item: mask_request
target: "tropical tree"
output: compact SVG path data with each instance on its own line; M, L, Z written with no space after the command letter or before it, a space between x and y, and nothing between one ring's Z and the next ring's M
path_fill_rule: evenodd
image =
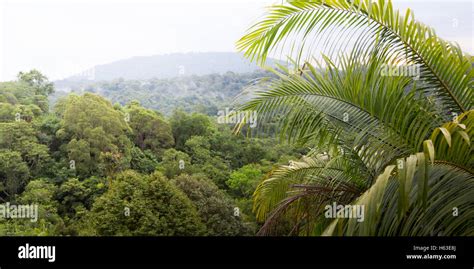
M170 122L175 143L175 148L178 150L184 150L186 141L193 136L208 136L212 134L213 129L210 118L206 115L194 113L189 115L184 112L180 110L176 110L170 118Z
M56 138L64 143L61 149L67 157L67 163L74 163L74 170L79 178L86 178L95 174L104 175L110 175L115 172L122 171L129 167L131 158L130 154L131 142L127 136L131 133L131 129L127 123L126 119L119 111L115 110L109 101L97 95L89 93L80 96L71 94L66 98L59 101L55 107L56 113L61 119L61 128L56 133Z
M207 235L214 236L225 236L248 235L250 234L250 229L243 222L241 216L235 214L236 205L232 198L229 196L204 175L200 174L191 175L181 174L172 180L175 186L181 190L192 202L195 206L203 223L206 225Z
M158 172L150 175L142 175L132 170L128 170L115 175L114 182L105 194L95 200L92 209L84 222L84 230L80 232L89 235L127 235L142 236L146 235L177 236L193 236L205 234L205 226L202 222L196 209L187 196L167 179Z
M54 92L54 87L53 83L49 82L48 78L42 74L42 73L35 69L34 69L27 72L20 72L17 76L19 81L27 83L29 85L35 89L35 94L40 95L44 95L46 96Z
M474 112L474 72L472 60L457 44L440 39L433 29L416 20L410 8L403 16L389 1L353 0L327 0L323 1L292 1L285 4L271 6L266 17L250 28L247 34L238 41L237 46L249 58L263 65L268 55L280 51L288 56L290 67L279 65L272 70L278 78L267 78L247 89L241 111L257 111L260 127L280 116L281 139L312 148L306 157L275 170L269 178L261 182L254 194L254 207L258 220L265 221L259 234L275 234L279 223L291 221L290 235L474 235L474 161L472 144ZM334 204L363 206L365 215L364 222L353 219L330 219L325 216L326 205ZM237 132L246 122L245 117L237 127Z
M138 147L142 150L150 150L157 156L161 156L166 148L170 148L174 143L170 125L155 111L141 107L138 102L131 102L125 107L126 117L132 130L132 140L135 144Z

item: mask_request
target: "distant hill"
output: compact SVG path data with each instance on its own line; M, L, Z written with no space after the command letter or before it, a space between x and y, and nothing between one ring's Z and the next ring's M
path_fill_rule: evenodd
M92 82L80 88L72 88L70 92L80 94L87 92L98 94L105 97L113 103L119 103L124 105L132 101L138 101L145 107L153 109L158 111L165 115L169 115L176 109L181 109L187 112L199 112L213 116L217 115L218 111L233 107L232 102L237 95L241 93L244 88L254 83L263 77L268 77L273 75L268 72L258 70L250 73L241 73L227 72L223 74L211 74L199 76L195 75L161 79L135 80L131 80L117 79L108 81ZM57 91L49 97L51 107L55 104L58 99L67 95L68 93L64 91Z
M261 69L255 64L250 62L241 55L243 54L227 52L211 52L207 53L180 53L161 55L135 57L97 66L80 74L61 80L54 82L57 89L62 90L67 90L90 84L90 82L105 81L109 81L121 78L127 80L143 80L155 78L162 79L183 76L217 74L223 74L228 71L236 73L248 73ZM273 65L276 60L269 59L267 65Z

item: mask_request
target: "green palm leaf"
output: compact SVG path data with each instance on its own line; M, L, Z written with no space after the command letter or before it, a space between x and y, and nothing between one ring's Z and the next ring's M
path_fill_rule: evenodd
M391 1L356 0L352 1L336 0L322 1L291 1L285 5L275 5L270 7L267 17L249 29L248 33L237 42L238 49L244 52L246 56L262 64L271 52L280 51L291 55L300 61L304 51L307 59L312 54L308 44L312 46L319 45L317 49L333 58L334 54L344 50L351 44L357 57L363 58L374 53L376 47L379 55L387 64L420 64L420 74L423 84L423 91L439 94L440 104L445 110L453 112L464 112L472 108L474 98L472 89L474 73L470 58L462 52L458 45L443 40L436 35L433 29L415 20L412 12L409 8L404 16L393 8ZM309 38L314 35L314 39Z
M272 234L272 227L277 226L280 220L291 221L294 234L320 234L324 228L324 234L351 235L472 235L473 175L474 158L472 153L474 82L472 59L455 44L443 40L436 35L433 29L415 20L409 9L403 17L393 7L391 1L353 0L295 1L270 7L266 18L252 26L246 35L238 41L237 46L249 58L263 65L268 55L279 52L289 57L296 69L279 66L273 71L277 77L266 78L247 92L240 110L255 111L259 114L259 127L283 117L280 126L282 139L313 147L321 152L331 149L344 149L345 154L331 154L329 160L322 160L314 153L290 166L281 167L259 185L254 196L254 208L259 219L266 221L259 234ZM362 205L367 208L367 220L361 223L351 219L339 219L331 223L321 216L325 204L335 201L344 204ZM414 64L418 69L418 77L387 74L385 70ZM449 217L454 208L464 213L458 217ZM242 128L245 118L235 129Z

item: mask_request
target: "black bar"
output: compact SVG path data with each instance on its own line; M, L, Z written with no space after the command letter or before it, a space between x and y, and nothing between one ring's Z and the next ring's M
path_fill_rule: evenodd
M415 268L425 265L432 267L438 265L444 265L448 268L459 268L453 266L464 265L472 269L474 252L473 245L473 237L326 237L99 237L0 237L0 269L8 269L14 266L42 264L55 267L66 264L224 264L268 264L272 263L283 264L303 264L390 265L402 265L406 268L411 265ZM55 261L51 263L44 259L18 259L19 247L28 244L38 246L55 246ZM435 259L409 260L406 255L456 255L456 259L433 260ZM425 252L413 249L416 247L429 247ZM456 250L449 250L454 246Z

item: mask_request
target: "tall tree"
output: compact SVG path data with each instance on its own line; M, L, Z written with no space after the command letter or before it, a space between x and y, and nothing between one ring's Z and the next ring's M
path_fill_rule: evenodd
M165 121L163 117L152 110L141 107L138 102L131 102L124 109L128 123L132 129L132 139L136 146L143 150L151 150L157 157L161 157L165 149L169 148L174 145L174 140L170 125Z
M195 208L187 196L160 174L156 173L149 176L142 175L132 171L126 171L115 176L113 183L108 191L102 196L95 201L87 224L94 228L94 232L98 235L132 235L141 236L145 235L182 236L201 235L205 233L205 227L202 223Z
M182 111L175 111L170 120L172 128L172 132L174 137L175 143L175 148L179 150L184 150L185 142L193 136L209 136L212 132L213 128L210 119L206 115L194 113L190 115Z
M46 96L54 92L54 88L53 83L49 82L48 78L36 69L34 69L28 72L19 72L18 76L17 76L19 81L25 82L31 86L35 89L35 94L38 95L42 95Z
M200 175L193 175L181 174L171 181L181 190L182 190L193 203L197 209L200 216L207 229L207 234L213 236L227 236L244 235L249 234L250 230L242 221L242 216L235 213L236 203L221 190L210 180Z
M77 175L83 179L92 175L110 175L115 172L128 168L130 164L130 155L131 143L128 137L131 131L122 113L114 109L110 102L97 95L87 93L81 96L71 95L57 104L56 112L61 118L62 128L56 132L57 137L66 143L63 149L66 153L66 159L68 164L73 162L73 168L77 171Z

